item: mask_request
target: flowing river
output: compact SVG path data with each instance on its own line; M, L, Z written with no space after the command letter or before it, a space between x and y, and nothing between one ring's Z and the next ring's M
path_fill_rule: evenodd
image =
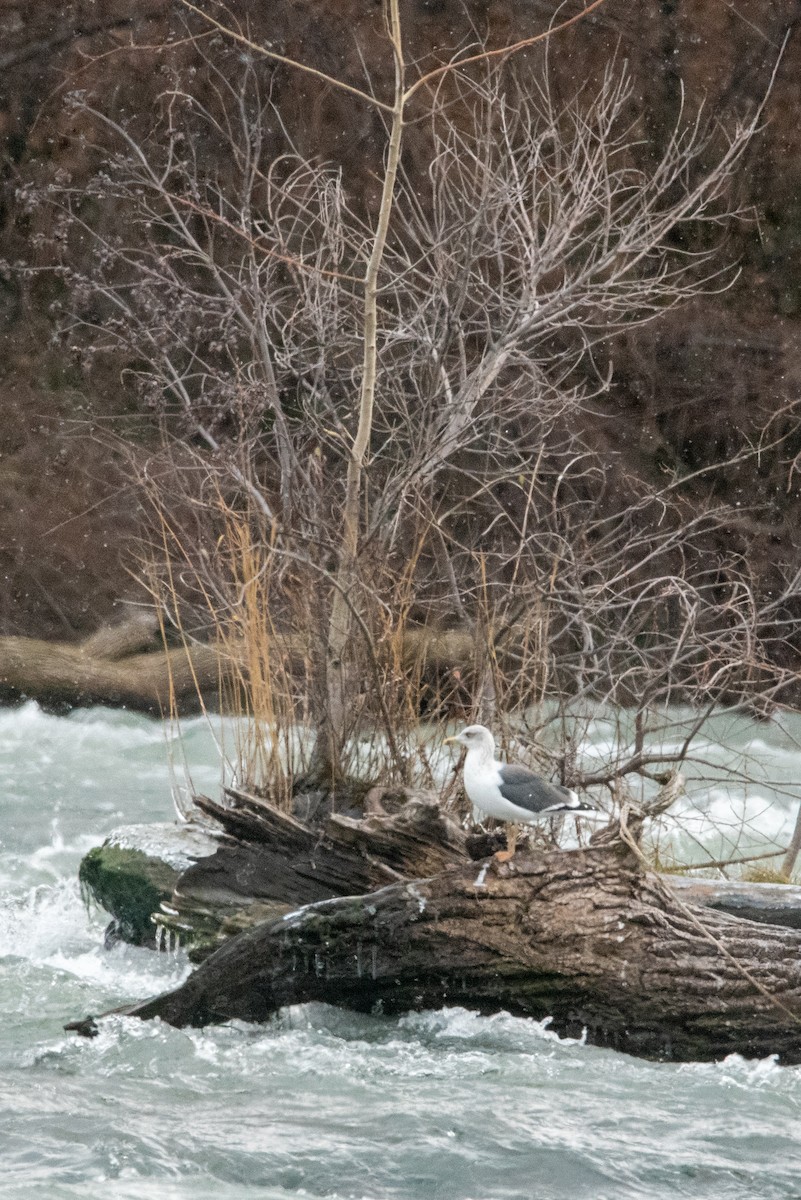
M221 773L213 731L201 720L186 722L180 742L168 727L136 716L95 710L58 718L30 706L0 712L0 1197L4 1200L92 1198L99 1200L286 1200L301 1197L359 1200L785 1200L801 1198L801 1069L731 1057L717 1064L656 1064L558 1038L543 1024L502 1014L487 1019L456 1008L392 1019L347 1014L317 1005L291 1010L267 1027L236 1025L191 1032L122 1018L108 1019L94 1041L64 1034L63 1021L163 990L185 976L185 958L121 946L103 950L104 913L85 911L76 881L79 858L117 825L173 819L171 787L189 765L195 788L215 794ZM681 821L663 833L669 852L742 855L787 839L795 815L792 780L801 780L801 722L752 726L722 720L702 753L712 780L690 792ZM715 766L738 757L759 784L732 790L715 781ZM602 756L608 732L599 724L583 749Z

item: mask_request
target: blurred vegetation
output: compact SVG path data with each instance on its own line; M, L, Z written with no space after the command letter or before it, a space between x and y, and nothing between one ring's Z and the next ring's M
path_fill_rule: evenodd
M683 105L688 116L701 107L724 122L749 115L763 98L785 45L760 131L747 152L736 183L743 219L726 229L726 257L741 264L740 278L727 292L702 298L657 322L622 333L589 368L611 381L595 402L573 413L574 432L608 457L610 490L674 480L687 510L714 501L730 506L730 522L712 533L706 549L723 563L733 555L746 561L761 595L769 599L796 559L801 493L795 455L801 452L795 407L801 362L794 248L798 244L801 138L795 100L801 53L800 6L787 0L763 4L752 22L711 0L681 7L651 1L635 8L612 0L548 46L550 76L557 99L598 81L612 60L625 61L634 81L631 126L642 135L644 155L659 155ZM0 631L80 637L110 616L117 600L145 598L136 577L138 539L148 536L150 504L142 480L162 447L163 416L144 405L123 363L83 354L56 334L63 320L63 288L49 273L21 282L14 269L5 269L0 297L0 411ZM144 136L149 129L156 100L174 74L204 103L217 85L205 64L209 52L240 66L246 51L227 45L178 4L129 0L24 5L11 1L1 11L0 129L5 145L0 233L0 260L39 268L61 260L80 272L88 269L88 240L60 239L35 197L50 182L88 189L109 154L85 110L64 101L74 91ZM258 67L277 113L272 133L277 153L290 144L303 156L343 167L350 205L369 216L375 213L385 135L380 113L273 62ZM377 6L306 0L257 10L243 2L207 7L278 50L364 87L366 63L375 90L391 88L392 68ZM429 67L471 40L503 45L546 26L557 6L446 0L436 4L407 0L402 6L410 60ZM413 123L406 131L403 168L425 197L429 188L426 131ZM112 235L126 213L86 197L82 214L99 233ZM193 147L205 173L223 177L231 165L211 136ZM738 462L738 452L780 432L782 451ZM522 54L512 68L521 78L544 69L541 53ZM796 670L796 649L778 634L784 665ZM777 629L797 612L777 612ZM726 471L702 473L728 459Z

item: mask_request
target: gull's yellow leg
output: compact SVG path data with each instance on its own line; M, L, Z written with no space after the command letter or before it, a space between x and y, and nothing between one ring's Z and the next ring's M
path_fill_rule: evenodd
M515 855L518 826L515 824L507 824L507 849L504 851L497 851L494 856L497 861L502 862L508 861Z

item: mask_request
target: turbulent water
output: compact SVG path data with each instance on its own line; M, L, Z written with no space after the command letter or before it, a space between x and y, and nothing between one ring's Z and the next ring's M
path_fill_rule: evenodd
M677 1066L650 1063L556 1038L544 1024L508 1017L481 1018L457 1008L394 1019L350 1015L316 1005L290 1011L266 1028L238 1025L190 1033L122 1018L107 1020L95 1041L63 1034L63 1021L162 990L184 977L184 959L125 947L102 950L103 913L86 914L76 884L76 869L82 854L120 823L172 819L172 757L190 762L194 787L213 791L220 777L214 736L202 721L187 724L180 745L167 728L147 719L96 711L51 718L32 706L0 712L0 1196L5 1200L80 1198L150 1200L321 1197L361 1200L557 1200L764 1200L801 1198L801 1068L779 1068L772 1060ZM794 812L786 784L801 776L801 754L791 729L719 726L703 755L713 765L740 755L760 784L724 793L718 783L700 786L668 839L714 853L785 837ZM598 726L585 752L601 756L608 732Z

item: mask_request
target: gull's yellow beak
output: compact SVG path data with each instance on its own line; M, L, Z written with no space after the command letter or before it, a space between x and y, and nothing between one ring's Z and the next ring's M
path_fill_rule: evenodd
M443 744L456 743L461 744L457 736L453 736L445 738Z

